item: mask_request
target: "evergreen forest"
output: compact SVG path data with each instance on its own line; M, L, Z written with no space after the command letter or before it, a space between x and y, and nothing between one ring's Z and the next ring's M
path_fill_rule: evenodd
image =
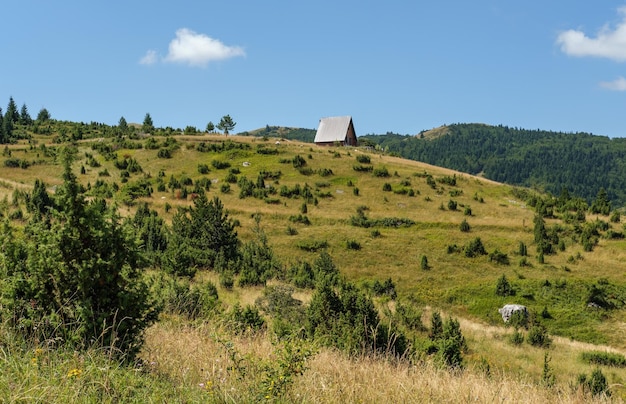
M626 139L598 136L586 133L568 133L475 124L453 124L445 127L444 135L432 136L426 131L416 136L401 135L390 133L383 135L368 135L360 137L360 141L370 142L389 152L402 157L485 177L499 182L537 189L558 196L565 188L570 194L582 197L589 202L604 188L615 207L626 205Z

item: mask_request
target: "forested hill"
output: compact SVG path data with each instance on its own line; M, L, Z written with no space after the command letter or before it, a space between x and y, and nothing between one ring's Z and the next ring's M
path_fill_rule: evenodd
M454 124L438 130L438 136L429 136L429 132L424 132L417 136L406 136L393 134L361 136L358 140L378 144L382 148L405 158L416 160L473 174L481 174L490 179L509 184L539 188L558 196L565 187L572 194L592 201L601 188L605 188L614 208L626 205L626 139L597 136L586 133L569 133L522 129L480 124Z

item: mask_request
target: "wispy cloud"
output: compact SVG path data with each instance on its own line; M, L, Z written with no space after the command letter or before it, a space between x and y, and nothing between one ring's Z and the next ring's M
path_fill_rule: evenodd
M620 77L613 81L609 82L601 82L600 85L603 88L613 91L618 91L622 92L626 91L626 78L620 76Z
M156 51L154 50L148 50L144 56L140 59L139 63L145 65L150 65L155 64L158 60L158 56Z
M236 46L228 46L218 40L201 33L197 33L187 28L182 28L176 31L176 37L170 41L167 55L161 58L155 50L149 50L140 60L140 64L151 65L160 61L168 63L179 63L194 67L206 67L210 62L218 61L240 56L245 56L245 52L243 48Z
M613 28L607 24L599 31L595 37L588 36L583 32L579 30L568 30L559 34L556 41L563 52L571 56L584 57L588 56L606 58L620 62L626 61L626 6L618 8L618 13L622 16L622 20Z

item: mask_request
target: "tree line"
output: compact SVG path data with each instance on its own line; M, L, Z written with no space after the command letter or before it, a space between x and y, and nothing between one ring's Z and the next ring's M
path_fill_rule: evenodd
M423 133L417 136L393 134L363 136L359 139L399 156L476 175L481 174L492 180L520 186L531 187L557 195L565 188L572 194L591 202L602 188L606 190L609 200L616 206L626 205L626 178L623 174L625 167L626 139L602 137L586 133L569 133L515 128L477 124L454 124L447 127L447 133L436 138L426 138Z

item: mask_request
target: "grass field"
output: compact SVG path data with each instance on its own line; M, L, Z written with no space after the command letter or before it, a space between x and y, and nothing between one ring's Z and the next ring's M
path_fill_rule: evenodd
M126 203L117 194L111 199L124 215L132 215L138 204L145 201L169 221L178 207L192 205L191 198L178 198L176 190L157 191L157 179L189 177L193 183L205 177L211 181L210 196L219 196L231 216L241 224L236 230L243 241L254 239L255 214L262 217L260 223L277 257L285 267L302 260L313 261L320 253L302 248L323 242L343 277L362 286L391 278L401 301L411 300L422 308L424 325L433 309L458 318L469 345L466 371L460 375L441 370L426 359L417 366L370 357L350 358L334 350L320 349L308 360L308 369L283 396L284 402L397 402L465 402L469 401L580 402L587 400L573 386L577 376L595 368L580 361L580 353L598 349L626 354L625 272L626 252L624 239L601 239L591 252L586 252L575 237L561 236L566 249L537 260L533 229L534 210L524 201L514 197L509 186L360 148L324 147L292 141L235 136L176 136L178 147L169 158L158 158L159 149L115 149L118 159L134 158L143 172L130 174L129 183L145 178L153 183L153 195ZM143 357L149 368L134 372L124 369L97 370L108 366L95 352L93 358L51 353L44 368L32 352L4 352L0 367L11 376L1 377L0 392L11 401L45 401L45 393L55 401L71 399L69 391L104 394L105 401L125 400L117 387L125 377L155 391L148 401L163 401L182 395L188 401L242 402L257 398L250 393L266 382L261 376L246 378L223 369L234 354L223 347L226 337L252 368L262 369L277 351L268 334L261 338L227 337L216 324L187 324L182 319L164 318L148 331ZM35 142L9 145L10 157L35 162L26 169L0 166L0 196L13 212L21 208L10 204L16 190L28 190L36 178L44 181L51 193L60 182L61 167L54 157L45 156L42 147L57 148L46 136L35 136ZM549 349L510 344L512 329L504 327L497 309L507 303L525 304L536 315L546 308L551 316L542 320L553 340ZM74 171L83 185L94 185L99 179L123 187L121 170L91 146L107 139L79 141ZM252 197L240 198L240 188L235 181L226 194L220 190L232 168L240 172L235 176L256 182L261 171L274 173L277 179L265 179L265 186L277 190L265 200ZM415 222L410 227L356 227L350 224L359 207L368 219L401 218ZM263 287L227 290L218 287L220 298L225 304L254 304ZM618 304L611 310L589 308L585 301L589 288L599 282ZM461 249L479 236L488 253L497 250L508 255L509 265L492 262L487 255L467 259ZM306 203L308 225L289 220L302 212L304 199L280 196L281 187L292 188L310 186L316 203ZM603 368L616 398L624 397L625 368ZM545 352L549 353L557 385L549 390L540 385ZM516 291L515 296L495 296L496 282L504 274ZM201 144L225 144L244 145L213 152L198 151ZM528 248L527 265L520 266L519 245L522 241ZM195 282L217 281L216 273L200 272ZM74 385L68 373L75 368L83 371L78 387ZM393 302L377 298L378 307L393 310ZM294 296L307 303L310 291L300 290ZM300 170L291 163L296 155L306 162ZM569 226L556 219L547 219L547 226ZM216 169L212 161L228 162L230 168ZM598 219L608 223L608 217L587 215L588 222ZM369 155L370 164L356 162L359 155ZM610 223L611 230L624 231L623 223ZM209 166L208 174L198 173L199 163ZM470 225L469 233L459 230L463 219ZM356 165L371 166L373 171L355 171ZM89 154L98 161L100 167L89 166ZM430 268L420 268L424 255ZM448 252L456 244L460 252ZM360 248L348 248L349 243L356 243ZM456 202L456 209L450 209L450 201ZM258 153L269 148L273 154ZM110 176L100 175L106 169Z

